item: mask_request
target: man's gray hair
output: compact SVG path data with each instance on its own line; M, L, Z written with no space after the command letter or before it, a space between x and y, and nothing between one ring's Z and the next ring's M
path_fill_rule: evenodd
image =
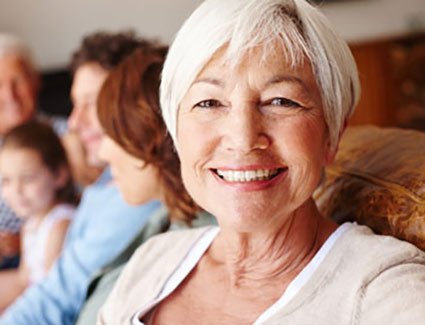
M16 36L9 34L0 33L0 58L1 58L7 55L13 55L20 58L27 64L33 68L34 67L29 48L18 38Z
M169 131L176 145L177 129L177 118L180 102L201 71L219 49L226 47L226 57L230 64L238 64L244 57L246 53L260 47L264 50L263 60L277 52L276 43L285 52L283 63L295 67L307 58L311 65L319 88L321 92L324 115L329 131L332 146L336 147L347 118L352 114L360 96L360 86L355 61L345 41L337 35L323 14L305 0L205 0L190 16L179 31L170 49L164 66L160 91L160 97L163 116Z

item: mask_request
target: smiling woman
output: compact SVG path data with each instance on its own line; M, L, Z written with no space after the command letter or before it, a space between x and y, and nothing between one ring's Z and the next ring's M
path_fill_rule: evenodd
M170 49L163 71L161 85L161 106L164 118L180 157L183 181L190 195L202 208L216 216L219 226L158 236L142 246L129 263L100 314L99 324L331 324L412 323L425 316L425 254L411 245L389 237L374 235L370 229L349 223L338 226L320 214L312 197L321 179L323 168L333 161L341 134L358 100L360 91L355 63L345 42L338 37L322 14L305 0L205 0L183 25Z
M259 64L262 52L253 52L246 56L238 67L229 67L224 53L218 52L204 68L183 98L180 106L178 119L179 127L177 137L182 165L182 173L185 184L200 205L207 209L214 209L216 214L234 216L223 218L224 223L237 221L242 223L238 226L246 232L250 222L244 218L245 211L250 216L268 215L267 220L261 221L261 225L252 224L251 232L266 226L276 227L273 216L282 223L286 220L281 215L286 215L306 201L317 185L321 176L322 167L332 160L333 154L326 128L319 90L310 67L307 63L295 69L282 64L283 53L272 57L266 62ZM223 202L218 207L215 202ZM212 78L219 75L219 79Z

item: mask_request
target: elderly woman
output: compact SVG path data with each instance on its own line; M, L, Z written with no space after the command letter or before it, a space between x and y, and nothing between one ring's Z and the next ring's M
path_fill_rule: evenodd
M161 88L161 102L164 117L180 157L183 181L190 194L199 205L216 216L219 226L187 231L172 232L155 237L140 248L124 271L99 315L99 324L412 324L425 317L425 254L412 245L387 237L374 235L368 228L349 223L338 226L320 214L311 195L321 180L323 168L334 159L339 139L359 97L359 86L355 64L347 46L334 32L322 15L305 0L205 0L184 24L171 47L164 67Z

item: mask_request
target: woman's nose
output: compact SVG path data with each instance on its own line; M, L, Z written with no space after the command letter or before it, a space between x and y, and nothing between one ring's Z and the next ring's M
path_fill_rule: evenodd
M242 153L248 153L255 150L264 150L268 148L271 143L271 140L267 134L267 132L264 128L263 118L261 114L253 104L245 104L243 105L233 106L230 113L225 117L228 119L225 124L225 135L224 139L227 150L236 151Z
M81 117L81 108L74 106L68 119L68 128L74 131L76 130L79 123L80 122L78 122Z
M68 119L68 126L70 130L74 131L81 130L86 126L86 122L88 113L88 108L76 105L75 105L72 110L70 115Z

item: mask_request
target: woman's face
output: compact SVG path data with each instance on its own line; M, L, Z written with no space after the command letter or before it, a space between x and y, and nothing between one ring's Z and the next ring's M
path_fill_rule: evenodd
M197 203L217 217L222 228L227 226L242 232L251 232L282 223L310 198L320 179L322 167L332 161L334 153L330 149L328 136L323 114L320 93L308 62L294 70L285 65L283 52L270 56L265 62L260 64L261 52L251 54L235 68L227 66L222 52L218 52L204 68L182 100L179 111L177 140L184 184Z
M99 156L109 163L114 180L124 199L128 204L135 205L146 203L150 200L160 198L157 169L151 165L145 165L144 161L133 156L126 151L113 140L109 137L105 135L102 140L100 148Z

